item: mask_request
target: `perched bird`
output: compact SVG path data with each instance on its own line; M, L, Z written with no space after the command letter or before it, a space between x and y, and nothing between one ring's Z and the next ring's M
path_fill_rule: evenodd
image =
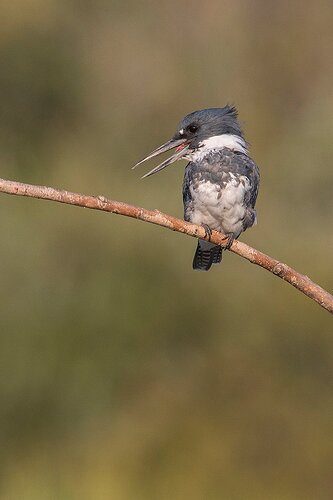
M182 119L173 138L155 150L135 165L133 168L150 159L176 147L175 153L169 158L143 176L143 178L160 171L172 163L183 158L190 161L186 166L183 187L184 219L195 224L202 225L205 229L207 236L211 235L212 230L220 231L228 237L226 244L223 248L208 241L199 239L193 262L193 268L200 270L209 270L211 265L221 262L223 249L230 247L234 239L239 237L242 232L256 223L256 213L255 206L259 184L259 169L248 153L248 147L239 124L237 111L234 106L227 105L222 108L213 108L196 111L189 114Z

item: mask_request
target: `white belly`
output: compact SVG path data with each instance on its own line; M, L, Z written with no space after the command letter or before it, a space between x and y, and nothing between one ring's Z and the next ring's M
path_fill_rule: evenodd
M246 208L244 205L244 196L249 187L249 180L245 177L238 179L231 175L231 180L222 188L219 184L214 184L209 181L190 187L193 205L193 211L191 215L191 221L196 224L206 224L212 229L226 233L233 233L237 236L242 232L243 228L242 222L246 213Z

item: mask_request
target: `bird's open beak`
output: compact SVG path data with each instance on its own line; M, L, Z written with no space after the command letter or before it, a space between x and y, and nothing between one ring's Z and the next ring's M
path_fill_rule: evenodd
M155 150L140 161L135 165L134 165L133 169L135 168L144 162L152 158L170 150L174 148L177 148L175 153L169 158L147 173L141 178L145 178L151 175L160 171L169 165L180 159L187 154L189 147L185 139L172 139Z

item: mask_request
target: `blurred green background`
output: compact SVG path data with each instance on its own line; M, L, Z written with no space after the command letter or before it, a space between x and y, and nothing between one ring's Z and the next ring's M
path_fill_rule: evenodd
M222 265L207 273L193 273L191 266L196 240L127 218L41 201L1 195L0 238L1 300L0 335L0 499L27 500L59 499L76 500L333 499L332 467L333 395L333 323L330 315L292 287L231 253L226 254ZM108 197L182 217L181 189L184 161L145 181L139 179L149 166L133 172L129 167L172 135L179 119L192 110L236 103L253 156L261 168L261 188L257 205L259 224L240 238L301 271L332 292L333 134L333 2L241 1L177 2L82 0L6 0L1 3L0 54L0 147L1 177Z

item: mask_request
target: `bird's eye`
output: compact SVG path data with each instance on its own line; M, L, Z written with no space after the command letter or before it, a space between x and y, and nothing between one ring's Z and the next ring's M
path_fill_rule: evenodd
M187 129L189 132L193 133L197 132L198 128L198 126L194 124L192 124L188 126Z

